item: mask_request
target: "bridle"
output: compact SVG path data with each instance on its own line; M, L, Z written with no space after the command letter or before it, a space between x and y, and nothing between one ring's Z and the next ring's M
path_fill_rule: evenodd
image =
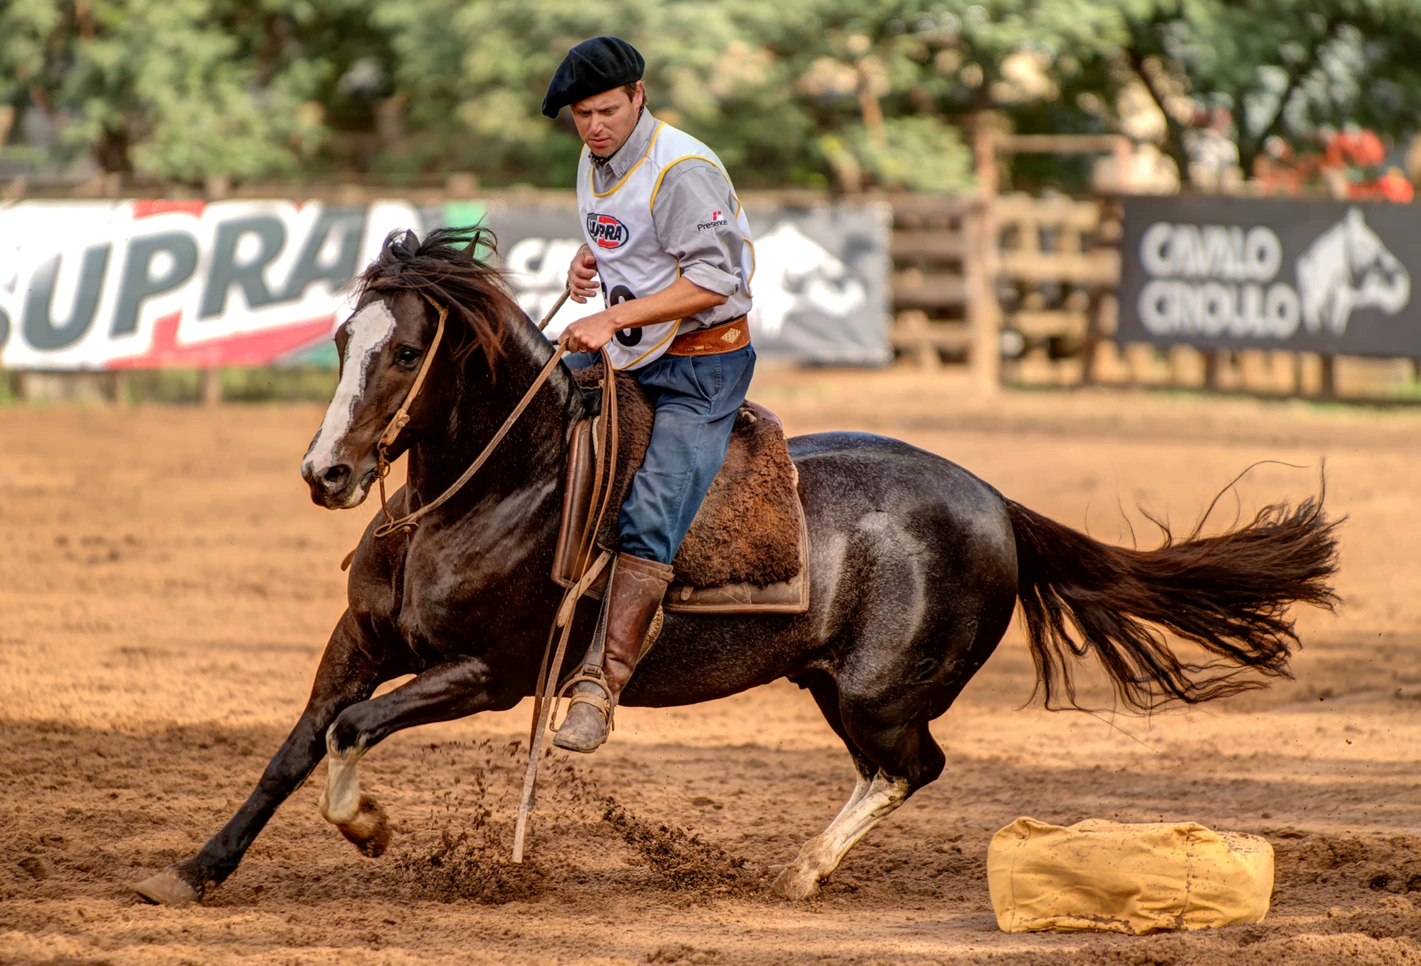
M434 337L414 381L399 408L382 432L377 445L377 475L382 511L387 521L373 532L374 538L381 539L394 533L411 531L417 527L421 519L436 510L456 494L481 468L530 404L568 350L561 343L535 379L518 404L473 463L436 499L397 520L389 510L384 480L392 467L387 453L409 421L409 410L423 386L445 331L448 309L438 303L426 293L421 294L438 313L438 321ZM537 326L541 332L569 297L571 288L565 288L562 295ZM609 382L613 369L604 349L602 355Z
M424 298L437 310L438 318L435 334L414 381L396 413L387 424L377 443L377 476L382 510L387 522L380 530L396 523L388 508L387 497L384 482L390 470L391 465L386 452L409 421L409 409L421 390L444 334L448 311L447 307L440 305L425 293ZM386 535L377 530L376 537Z

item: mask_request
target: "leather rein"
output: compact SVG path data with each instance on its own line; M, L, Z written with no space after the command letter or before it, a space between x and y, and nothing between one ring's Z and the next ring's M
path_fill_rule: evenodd
M392 465L386 454L409 421L409 410L423 386L445 331L448 310L424 293L424 297L438 313L436 332L410 390L380 436L377 447L377 475L382 511L387 521L374 531L373 536L379 540L394 533L412 531L424 517L435 511L462 489L484 464L531 403L567 351L561 343L501 427L470 466L447 489L431 502L396 520L389 510L384 482ZM569 297L571 289L565 288L562 295L537 326L541 332ZM610 359L604 349L601 356L610 382L613 372Z

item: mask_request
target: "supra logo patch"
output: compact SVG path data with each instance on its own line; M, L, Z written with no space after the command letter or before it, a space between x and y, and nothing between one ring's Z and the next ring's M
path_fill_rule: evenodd
M722 210L714 210L711 214L709 221L697 224L698 231L703 231L723 226L728 224L728 220L723 217L724 213Z
M598 247L605 250L616 249L625 245L630 240L630 231L619 219L611 215L594 213L587 214L586 224L588 235Z

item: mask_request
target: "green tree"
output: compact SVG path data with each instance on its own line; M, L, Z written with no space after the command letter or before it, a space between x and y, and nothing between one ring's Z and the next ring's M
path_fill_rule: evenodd
M1223 134L1234 142L1245 177L1271 136L1306 140L1322 127L1356 123L1399 138L1414 133L1421 110L1421 2L1414 0L1157 0L1007 0L925 3L818 0L814 11L820 29L790 56L796 76L829 80L840 65L839 93L852 94L854 70L871 77L880 106L867 105L861 117L872 128L875 109L885 117L966 117L988 107L1008 114L1019 131L1049 133L1121 131L1121 97L1130 88L1146 91L1164 119L1163 150L1175 161L1184 184L1190 182L1190 149L1197 117L1226 108L1234 122ZM846 130L857 122L842 113L827 137L842 165L862 158L847 146L865 141Z
M1023 132L1105 132L1122 130L1121 104L1143 91L1164 116L1161 143L1187 183L1197 114L1225 107L1234 120L1228 132L1246 174L1270 137L1307 138L1320 127L1354 122L1397 137L1411 133L1421 110L1421 0L928 0L546 0L98 0L9 0L0 7L0 128L23 129L56 162L88 153L106 170L195 182L215 173L245 179L328 171L379 171L407 175L471 169L489 184L571 185L580 145L567 117L552 123L538 113L545 85L568 47L602 32L624 36L645 53L651 109L714 146L743 187L789 185L963 190L971 184L970 155L957 129L983 108L1006 112Z
M1109 28L1117 43L1095 48L1069 95L1096 93L1108 123L1122 85L1136 83L1148 92L1165 120L1164 152L1176 162L1182 183L1190 184L1190 130L1195 114L1222 107L1232 116L1232 127L1224 133L1236 144L1239 167L1247 178L1270 137L1306 140L1323 127L1356 123L1399 138L1415 131L1421 112L1421 5L1414 0L1254 0L1246 4L1215 0L1128 0L1117 6L1119 22Z
M725 162L752 181L804 176L812 166L813 120L788 91L794 79L768 44L775 31L793 33L792 16L746 0L725 0L719 3L663 3L656 0L546 0L535 5L518 0L413 0L378 7L371 16L389 34L396 57L394 84L405 111L405 126L415 136L384 160L389 167L452 167L476 170L490 182L524 181L565 186L572 183L580 144L567 116L555 124L538 113L546 85L568 48L591 36L614 32L636 45L648 59L646 82L653 111L712 143Z
M0 89L0 97L17 113L38 112L55 135L50 148L61 162L87 150L105 171L136 173L162 179L196 182L216 173L243 179L296 171L316 151L325 133L322 104L313 98L332 69L327 62L286 47L283 35L305 5L269 3L259 6L232 0L11 0L0 17L0 75L9 79Z

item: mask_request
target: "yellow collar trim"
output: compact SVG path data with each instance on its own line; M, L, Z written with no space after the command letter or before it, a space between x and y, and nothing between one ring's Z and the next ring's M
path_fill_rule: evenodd
M594 197L601 198L607 197L619 190L631 175L648 157L661 131L665 127L665 122L659 122L650 139L645 153L623 176L609 191L599 193L595 190L594 171L595 166L589 161L589 189Z

